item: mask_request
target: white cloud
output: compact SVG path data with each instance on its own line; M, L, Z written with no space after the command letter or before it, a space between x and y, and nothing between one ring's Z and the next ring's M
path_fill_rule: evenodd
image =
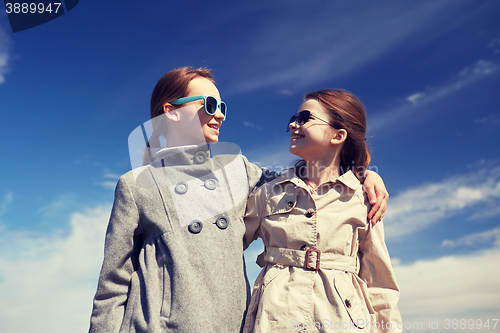
M96 184L108 190L114 190L116 186L117 182L115 181L103 181L105 182L100 182Z
M440 319L439 331L452 331L451 329L444 330L444 318L459 318L463 319L486 318L489 314L491 318L497 318L500 314L500 281L498 277L500 273L500 266L493 263L500 263L500 249L496 247L487 251L481 251L465 256L448 256L433 260L418 261L410 265L402 265L394 267L400 290L400 297L399 308L403 317L403 321L420 321L424 323L423 329L428 328L428 319Z
M108 172L107 171L104 175L104 178L114 179L114 180L118 181L118 179L122 176L119 174Z
M11 43L10 39L5 31L0 24L0 84L4 83L5 81L5 74L9 71L10 49L10 45Z
M416 93L407 97L406 99L414 105L418 104L417 103L417 100L420 99L426 95L423 93Z
M97 182L96 185L100 186L108 190L114 190L118 181L118 179L122 176L119 174L114 173L107 171L105 171L103 177L107 179L111 179L112 180L108 180Z
M7 231L3 230L0 234L0 320L2 327L2 331L22 333L62 333L87 331L92 307L92 301L103 256L103 249L105 230L110 212L110 206L102 206L71 215L70 222L71 230L67 236L58 232L50 234L35 234Z
M495 167L491 169L484 169L470 174L460 175L435 183L425 184L416 188L408 189L390 200L385 218L386 232L387 239L397 237L428 228L429 226L455 214L465 212L474 214L474 207L481 202L493 210L500 205L500 167Z
M500 60L486 60L480 59L473 64L460 70L458 74L449 79L448 82L436 87L430 87L421 92L413 93L405 99L410 103L405 103L394 108L374 116L369 119L369 124L368 128L370 133L387 128L397 121L407 118L409 114L417 112L422 112L426 109L423 107L447 97L469 85L486 78L498 72L500 68Z

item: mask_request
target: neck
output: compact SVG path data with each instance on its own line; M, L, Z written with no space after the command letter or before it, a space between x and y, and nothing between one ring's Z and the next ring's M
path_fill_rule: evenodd
M340 154L337 152L333 152L335 153L320 159L306 159L306 173L305 175L311 186L316 187L326 182L331 181L335 181L340 175L339 169L340 165Z
M183 146L208 144L207 143L204 138L200 139L201 138L189 137L183 137L174 135L170 135L166 137L167 148L169 148Z

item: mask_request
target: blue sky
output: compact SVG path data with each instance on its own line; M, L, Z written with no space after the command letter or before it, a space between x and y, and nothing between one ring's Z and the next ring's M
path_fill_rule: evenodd
M386 236L401 290L400 308L405 322L422 324L423 333L431 320L439 320L439 330L444 332L446 318L483 320L500 318L500 268L496 264L500 259L500 107L500 3L496 1L343 1L283 1L240 3L226 1L132 2L82 0L73 10L53 21L13 35L2 6L0 16L0 139L2 152L0 201L0 326L9 332L67 332L86 331L101 262L104 234L118 176L130 170L127 137L136 127L149 119L149 98L156 81L168 70L181 66L208 67L213 70L221 96L228 106L228 118L221 128L220 141L237 143L251 161L279 170L295 160L288 152L287 120L295 112L306 92L324 88L345 88L360 97L368 111L372 165L382 176L391 195L385 222ZM257 245L247 250L249 276L254 279L260 269L251 262L260 249Z

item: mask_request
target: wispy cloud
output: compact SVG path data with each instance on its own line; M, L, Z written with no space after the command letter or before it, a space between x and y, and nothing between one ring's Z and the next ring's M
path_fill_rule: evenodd
M112 179L118 181L118 179L119 179L121 175L119 174L106 171L103 176L105 178Z
M465 213L472 217L476 213L475 209L479 203L488 207L481 206L481 210L492 210L500 214L500 210L496 209L500 204L500 167L495 167L491 169L484 169L468 174L458 175L440 182L426 184L405 191L390 200L385 218L387 239L394 238L428 228L432 224L440 222L444 219L459 213Z
M480 245L492 242L497 246L495 247L500 247L500 227L489 230L468 235L460 238L456 240L443 240L441 245L444 247L451 247L464 246L473 247L477 245Z
M495 55L496 54L500 54L500 38L498 38L493 40L488 44L489 49L490 48L493 49Z
M262 130L262 126L259 126L251 122L245 121L244 120L243 125L246 127L253 128L258 130Z
M425 109L424 107L443 99L461 90L471 84L491 76L499 71L500 67L500 60L486 60L480 59L473 64L464 68L446 82L439 86L429 87L422 91L410 95L406 98L406 102L396 107L382 113L377 114L371 117L368 128L371 133L384 129L391 125L398 120L405 119L411 114L417 112L421 112Z
M76 195L70 192L69 192L59 196L53 200L49 203L39 208L36 212L45 217L52 217L59 216L62 214L66 213L75 206L76 202L77 202Z
M266 62L259 66L259 70L255 72L255 66L237 63L238 68L247 68L247 72L241 72L246 79L234 85L236 91L249 91L272 87L285 87L289 90L301 90L308 86L336 78L358 69L385 54L401 43L416 42L423 31L433 31L424 38L434 39L460 24L466 24L468 19L457 20L453 13L458 13L461 9L463 2L457 1L418 1L416 2L399 2L385 3L383 7L375 3L364 2L362 6L354 6L349 3L333 2L311 7L308 3L296 3L280 7L278 16L273 14L273 18L261 25L253 40L243 51L245 55L242 59L265 58ZM302 15L306 10L309 15Z
M7 211L13 201L13 192L9 191L0 199L0 216L4 215Z
M117 181L103 181L96 184L108 190L114 190L116 186Z
M44 234L32 234L4 231L0 235L0 292L2 300L0 302L0 320L3 332L38 333L52 332L56 333L81 332L88 330L89 320L100 266L102 262L105 229L109 218L110 206L103 206L72 214L69 222L71 230L68 236L60 233Z
M103 177L110 180L101 181L96 183L96 185L100 186L108 190L114 190L116 186L116 184L121 175L107 171L105 171Z
M487 124L491 126L496 126L500 125L500 116L496 114L492 114L494 115L485 116L475 120L474 122L477 124Z
M9 69L10 53L11 42L9 37L3 28L1 24L0 26L0 84L4 83L5 81L5 75L8 71Z

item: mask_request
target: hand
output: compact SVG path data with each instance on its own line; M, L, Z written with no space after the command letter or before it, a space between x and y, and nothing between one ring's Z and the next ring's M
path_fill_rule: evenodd
M383 181L381 177L376 173L372 171L367 170L365 174L366 178L363 185L364 189L368 196L369 201L372 206L367 218L371 221L372 225L374 225L382 219L386 211L387 203L389 198L389 194L387 191Z

